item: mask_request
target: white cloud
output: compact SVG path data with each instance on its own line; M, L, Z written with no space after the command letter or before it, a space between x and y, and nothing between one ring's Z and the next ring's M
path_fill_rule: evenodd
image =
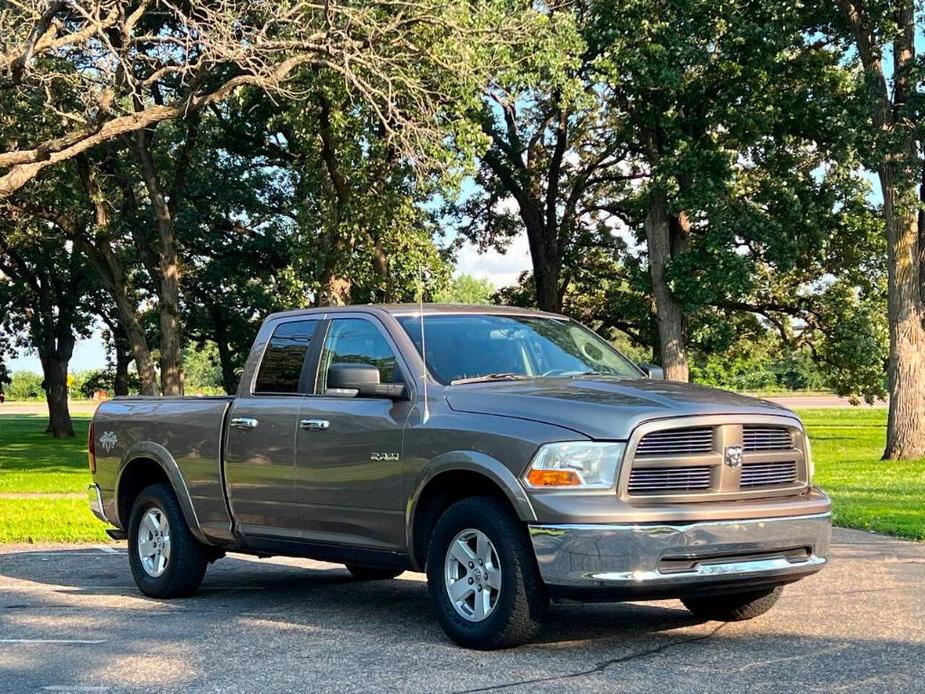
M492 249L480 254L478 247L470 242L466 242L457 253L455 275L468 274L481 279L489 279L498 289L515 284L523 271L532 270L532 266L528 241L524 233L514 239L503 254Z

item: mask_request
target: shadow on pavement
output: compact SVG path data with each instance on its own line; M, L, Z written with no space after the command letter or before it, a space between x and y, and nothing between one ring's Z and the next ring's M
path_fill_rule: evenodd
M754 622L724 625L698 622L676 602L552 606L547 626L536 643L513 650L489 653L466 651L449 643L431 615L426 586L415 573L391 581L355 582L342 567L299 560L263 561L231 555L211 566L198 596L186 600L161 601L144 598L133 584L124 552L111 553L93 547L0 553L0 691L99 687L115 689L282 691L300 690L373 691L601 690L778 691L785 687L866 690L913 690L925 677L925 636L922 632L923 602L909 602L904 583L890 584L891 563L867 585L851 564L880 550L859 543L847 545L843 567L788 588L778 607Z

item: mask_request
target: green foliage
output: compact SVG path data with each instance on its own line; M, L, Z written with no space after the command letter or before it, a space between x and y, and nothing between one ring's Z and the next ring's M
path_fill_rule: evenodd
M490 280L477 278L467 274L461 274L451 279L448 287L435 293L432 300L436 303L457 304L493 304L493 298L497 290Z
M217 347L214 343L209 342L200 348L189 348L184 351L183 358L183 363L185 387L188 394L220 394L224 392L222 388L222 375Z
M103 391L111 398L114 394L115 371L109 368L104 369L96 369L73 373L73 383L71 389L71 396L75 398L92 399L97 392ZM138 393L137 373L130 373L129 382L130 393Z
M42 388L43 379L41 375L28 371L15 371L12 376L6 391L6 395L9 400L35 400L44 399L44 391Z

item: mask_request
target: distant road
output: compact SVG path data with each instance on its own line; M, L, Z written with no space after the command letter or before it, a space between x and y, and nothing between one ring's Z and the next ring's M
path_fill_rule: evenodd
M855 407L848 398L832 395L781 395L764 397L764 399L774 402L789 408L840 408ZM857 407L864 408L884 408L889 404L885 401L878 401L873 405L869 405L862 400Z
M48 411L47 406L44 402L6 402L0 405L0 415L9 414L18 414L16 415L30 414L46 416ZM70 403L69 411L73 414L92 414L100 403L92 401L75 401Z

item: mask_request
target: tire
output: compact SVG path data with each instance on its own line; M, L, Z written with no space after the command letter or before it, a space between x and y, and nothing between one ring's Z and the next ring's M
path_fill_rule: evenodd
M345 566L353 578L359 581L368 581L393 579L402 574L405 570L400 568L378 567L373 567L360 565L348 564Z
M524 524L516 516L507 504L490 497L474 497L457 502L448 508L436 525L428 549L426 565L428 588L437 619L446 634L460 646L481 650L508 648L530 641L542 627L549 601ZM450 583L467 593L461 604L449 597ZM465 564L459 560L461 547L458 541L469 546ZM468 568L469 559L474 559L472 568Z
M693 615L702 620L730 622L743 621L753 619L766 613L775 605L782 593L783 587L779 585L769 589L708 597L686 598L682 599L683 604Z
M128 535L128 553L130 566L135 582L142 593L148 597L165 599L191 596L196 592L204 577L210 556L209 551L194 538L187 525L176 497L170 485L165 483L151 485L142 490L134 504L130 516ZM166 523L167 543L160 542L164 549L159 555L149 556L147 569L138 539L141 534L148 543L146 548L151 548L152 526L146 519L154 520L161 519ZM163 561L156 561L156 557L164 557Z

